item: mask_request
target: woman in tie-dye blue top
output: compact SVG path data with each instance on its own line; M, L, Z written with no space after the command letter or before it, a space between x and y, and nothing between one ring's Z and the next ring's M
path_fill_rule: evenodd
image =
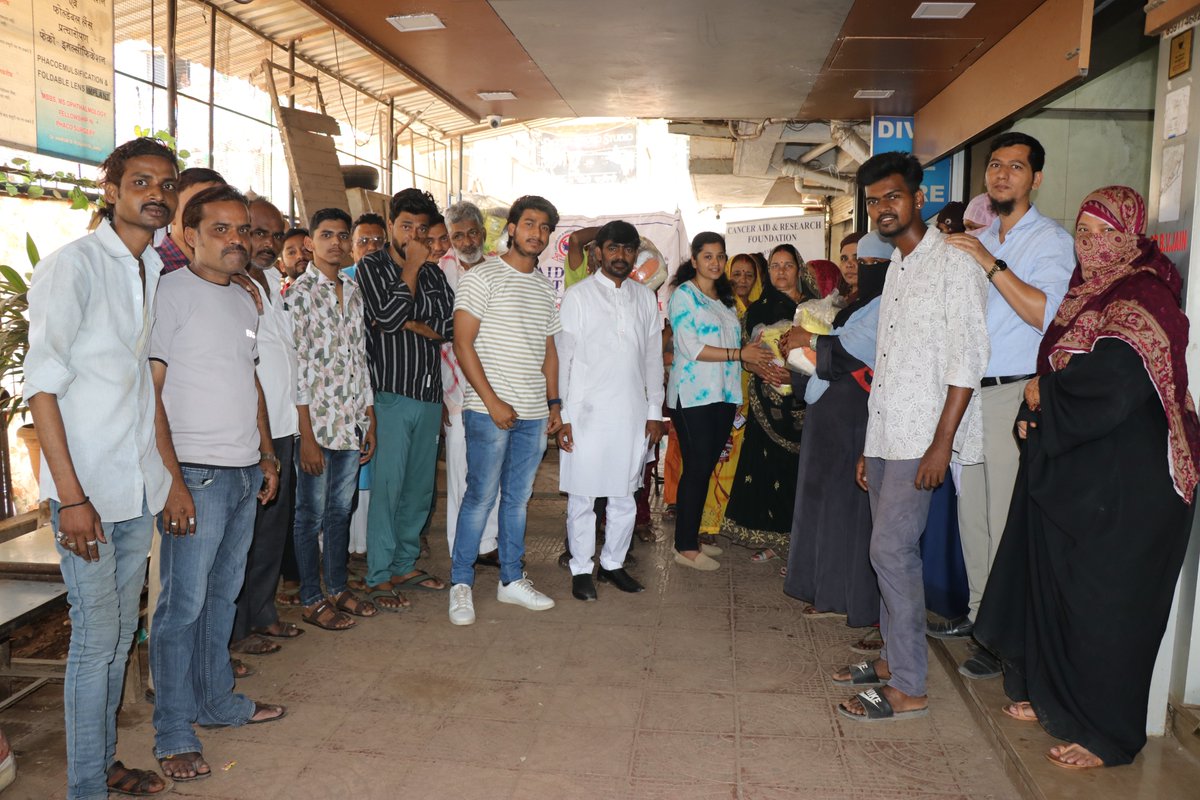
M704 571L719 569L719 563L710 556L720 554L720 549L698 543L699 526L710 477L732 428L735 411L742 398L741 367L765 367L771 360L770 352L753 343L742 348L740 324L734 306L733 289L724 271L726 259L724 238L718 234L704 231L692 239L690 260L681 264L673 280L675 288L668 305L668 317L673 330L674 354L667 391L669 411L678 436L683 466L676 499L675 563Z

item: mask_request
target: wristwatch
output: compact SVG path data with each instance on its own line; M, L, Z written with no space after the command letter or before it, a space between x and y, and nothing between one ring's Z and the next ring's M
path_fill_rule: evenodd
M996 259L991 269L986 273L987 281L992 282L996 273L1008 270L1008 266L1006 262L1001 259Z
M266 461L270 462L275 466L277 473L281 471L281 460L273 453L269 453L260 451L260 463Z

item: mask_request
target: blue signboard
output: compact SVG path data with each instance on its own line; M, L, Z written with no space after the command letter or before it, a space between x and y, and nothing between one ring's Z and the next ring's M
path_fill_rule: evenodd
M927 220L937 215L951 199L952 164L953 156L947 156L925 167L922 186L925 196L925 203L921 210L921 216Z
M913 116L877 116L872 118L872 130L871 155L887 152L912 152L913 144Z

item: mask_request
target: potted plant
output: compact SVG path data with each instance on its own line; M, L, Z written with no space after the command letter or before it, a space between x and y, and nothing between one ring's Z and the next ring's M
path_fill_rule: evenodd
M8 391L0 404L0 419L6 432L8 420L17 415L23 415L28 411L21 391L25 357L29 344L28 299L28 279L11 266L0 264L0 387ZM40 448L32 424L22 426L19 435L29 450L31 464L35 477L40 473ZM26 247L31 265L36 266L40 258L31 236L26 235Z

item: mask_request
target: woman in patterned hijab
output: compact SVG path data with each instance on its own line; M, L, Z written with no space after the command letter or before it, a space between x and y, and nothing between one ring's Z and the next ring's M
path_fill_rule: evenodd
M1039 351L1038 376L1026 388L1026 404L1017 420L1023 455L1008 520L985 591L975 630L976 639L999 655L1004 665L1009 716L1039 723L1054 736L1070 743L1050 748L1046 757L1058 766L1077 769L1130 763L1145 743L1145 720L1152 671L1187 545L1200 449L1200 424L1187 388L1188 322L1180 307L1182 279L1174 265L1145 234L1146 217L1144 199L1129 187L1111 186L1095 191L1084 200L1076 224L1077 272Z

